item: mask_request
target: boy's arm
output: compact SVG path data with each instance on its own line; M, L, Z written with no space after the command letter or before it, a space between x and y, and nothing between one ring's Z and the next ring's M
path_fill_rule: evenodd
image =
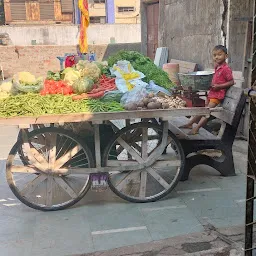
M235 84L234 80L231 80L223 84L213 84L212 87L214 90L228 89L229 88Z

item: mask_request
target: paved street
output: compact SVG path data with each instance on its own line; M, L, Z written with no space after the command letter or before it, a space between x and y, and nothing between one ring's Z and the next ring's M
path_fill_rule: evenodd
M246 141L236 141L234 148L234 152L237 176L225 178L219 176L217 172L205 166L197 167L192 173L190 180L179 184L176 189L164 200L158 202L146 204L134 204L128 203L118 198L110 191L102 193L89 192L75 207L63 211L47 213L31 209L20 203L15 197L7 185L5 178L5 159L17 135L17 130L11 127L1 127L0 166L0 255L17 256L28 256L32 255L43 256L53 256L76 255L155 241L182 235L204 231L204 224L209 223L215 227L228 227L244 224L244 212L246 157Z

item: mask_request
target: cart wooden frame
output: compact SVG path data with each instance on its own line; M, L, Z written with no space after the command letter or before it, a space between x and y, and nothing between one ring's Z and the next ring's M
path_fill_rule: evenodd
M119 196L131 202L148 202L155 201L165 196L173 190L181 178L185 159L183 150L175 134L169 131L169 123L173 117L198 115L205 116L210 116L212 112L221 112L222 108L212 109L205 107L203 108L191 108L160 110L127 111L111 113L87 113L52 115L48 115L37 117L22 117L0 118L0 125L18 125L22 132L22 136L13 147L7 159L6 174L8 183L15 196L27 205L33 208L47 211L64 209L73 205L81 199L90 188L91 174L102 173L106 174L110 188ZM76 122L88 122L93 125L94 135L94 153L90 148L87 143L74 133L65 129L53 127L45 128L40 128L28 133L28 129L31 125L52 124L78 123ZM100 131L101 124L111 124L115 132L102 154ZM34 179L30 180L18 187L21 178L15 179L16 175L27 176L34 175ZM113 120L125 120L125 126L121 129L113 125ZM66 180L70 177L76 177L79 182L79 188L73 186L73 182ZM17 164L21 149L26 155L21 162ZM74 157L79 158L80 165L74 166ZM64 151L64 142L72 146ZM56 193L57 187L61 192ZM151 123L152 119L157 121ZM41 192L36 192L37 188Z

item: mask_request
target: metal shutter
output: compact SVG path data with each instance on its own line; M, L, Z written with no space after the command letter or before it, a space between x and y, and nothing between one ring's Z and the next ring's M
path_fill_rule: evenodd
M54 5L54 4L53 0L51 1L45 1L41 0L43 1L39 1L40 5L40 20L55 20Z
M26 20L26 11L25 0L12 0L10 1L11 17L13 21L17 20Z
M73 13L73 0L61 0L61 5L62 13Z

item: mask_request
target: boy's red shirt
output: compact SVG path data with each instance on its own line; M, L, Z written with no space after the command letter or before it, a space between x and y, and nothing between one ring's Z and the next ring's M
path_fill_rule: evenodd
M212 84L223 84L233 80L233 76L231 68L229 67L227 63L223 63L222 65L219 65L215 67L215 73L213 77ZM225 88L218 91L215 91L211 88L208 94L208 98L211 99L216 99L223 100L225 96L226 92Z

